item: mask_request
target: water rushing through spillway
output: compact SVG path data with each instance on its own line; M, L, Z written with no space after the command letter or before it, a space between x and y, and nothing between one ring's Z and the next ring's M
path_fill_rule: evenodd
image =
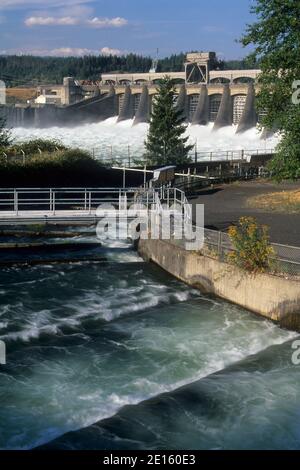
M133 442L132 429L119 425L122 438L114 437L110 443L103 441L107 448L166 446L182 448L186 445L186 425L193 439L203 446L214 447L215 430L239 419L239 432L247 433L248 421L263 423L264 403L268 408L269 396L263 396L263 373L245 370L240 366L237 382L233 382L233 401L237 400L240 388L244 399L243 407L228 406L228 391L205 389L206 399L190 394L190 411L172 399L172 394L180 387L221 371L271 346L277 345L274 354L276 369L271 398L274 420L270 429L276 432L281 420L281 409L276 413L276 405L281 406L283 397L291 397L292 406L300 392L300 383L296 380L290 366L290 376L286 374L286 363L281 361L280 351L295 334L280 329L273 324L231 304L202 296L199 292L172 278L155 266L143 263L127 242L108 242L98 250L109 260L103 264L87 262L37 266L24 269L19 267L2 268L0 272L0 339L7 343L7 366L0 366L0 448L30 448L50 441L69 431L76 430L113 416L126 404L136 404L165 392L171 392L168 411L172 429L165 438L165 421L160 422L155 405L150 405L151 413L128 408L126 420L135 419L137 411L140 425L149 430L155 425L156 438L151 441L140 434L140 445ZM84 436L77 441L77 447L88 448L93 443ZM233 431L227 437L226 443L228 447L238 441ZM287 447L295 442L287 438L281 442ZM289 409L291 423L295 426L293 410ZM215 411L208 412L217 399L218 405ZM257 399L257 408L247 406ZM204 411L198 417L200 408Z
M116 123L117 118L110 118L103 122L92 124L85 124L79 127L67 128L54 127L45 129L15 128L13 134L17 141L27 140L33 138L52 138L57 139L67 145L74 146L95 151L96 156L104 158L117 158L128 157L128 151L130 151L132 157L136 156L140 157L144 151L144 141L146 137L149 125L145 124L140 124L136 126L132 126L133 120ZM187 133L191 144L197 143L197 148L199 152L226 150L238 150L273 149L278 142L278 137L273 137L266 140L260 139L260 132L254 128L242 134L236 134L236 126L225 127L217 131L212 131L213 123L206 126L188 126Z

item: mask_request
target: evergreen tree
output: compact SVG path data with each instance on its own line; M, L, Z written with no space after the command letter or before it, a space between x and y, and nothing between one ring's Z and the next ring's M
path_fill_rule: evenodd
M10 142L11 142L10 133L6 128L6 122L4 118L0 116L0 148L1 148L9 146Z
M188 162L188 154L194 145L187 145L188 137L183 136L186 130L184 123L185 119L180 111L175 107L176 97L175 88L172 81L169 77L165 77L160 83L157 94L154 99L149 131L145 144L146 152L146 157L150 164L155 165L180 164Z
M294 88L299 87L300 73L300 0L257 0L252 8L252 12L258 17L258 21L248 27L245 35L241 41L246 46L252 43L255 47L253 55L255 60L259 60L262 71L259 77L260 91L258 97L258 110L266 112L261 124L270 129L276 128L280 131L282 138L276 150L276 154L270 165L276 180L300 178L300 108L299 91Z

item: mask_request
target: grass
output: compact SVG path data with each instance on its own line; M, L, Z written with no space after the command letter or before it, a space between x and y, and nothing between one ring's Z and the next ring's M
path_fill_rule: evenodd
M248 207L259 209L262 209L268 212L287 213L291 214L296 213L300 213L300 189L298 190L290 190L270 193L257 196L249 198L247 202Z
M29 100L33 99L37 97L37 92L36 88L29 88L15 87L13 88L7 88L6 91L7 102L10 103L27 103L27 100Z

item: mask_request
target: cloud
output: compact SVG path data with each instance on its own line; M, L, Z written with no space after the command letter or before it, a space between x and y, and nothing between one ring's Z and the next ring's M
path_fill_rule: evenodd
M112 55L119 56L124 54L126 52L124 51L120 51L122 50L107 47L103 47L100 51L101 54L104 55Z
M66 57L73 56L78 57L86 55L122 55L126 53L126 51L121 51L121 50L108 47L107 46L100 49L80 48L72 47L62 47L50 49L26 48L22 50L18 49L7 50L5 51L0 51L0 54L7 55L13 54L22 55L46 56L57 57Z
M63 47L54 49L48 51L48 54L44 54L42 55L47 55L59 57L59 56L63 57L72 56L96 55L98 55L99 51L91 49L85 48L78 48Z
M81 7L75 7L75 11L72 15L64 16L33 16L26 18L24 23L27 27L42 26L70 26L79 25L79 24L94 28L119 28L124 26L128 24L128 21L125 19L120 17L112 18L101 18L95 17L91 19L84 18L83 10L85 12Z
M45 16L45 17L41 16L35 17L34 16L27 18L25 21L25 25L29 27L36 26L55 26L59 25L70 26L79 24L79 19L75 17L71 17L69 16L59 18L48 16L49 17Z
M87 24L91 26L91 27L100 28L114 27L119 28L117 27L122 27L128 24L128 22L126 19L119 17L108 19L110 18L102 18L94 17L93 19L89 20L87 20Z

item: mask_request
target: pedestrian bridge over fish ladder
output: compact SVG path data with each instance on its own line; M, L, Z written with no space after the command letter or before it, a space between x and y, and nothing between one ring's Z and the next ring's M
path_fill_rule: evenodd
M149 215L149 212L159 213L162 208L161 201L164 201L167 205L178 213L183 215L187 210L188 202L183 191L176 188L131 188L26 188L0 189L0 226L11 225L44 224L94 224L105 217L109 219L130 220Z

